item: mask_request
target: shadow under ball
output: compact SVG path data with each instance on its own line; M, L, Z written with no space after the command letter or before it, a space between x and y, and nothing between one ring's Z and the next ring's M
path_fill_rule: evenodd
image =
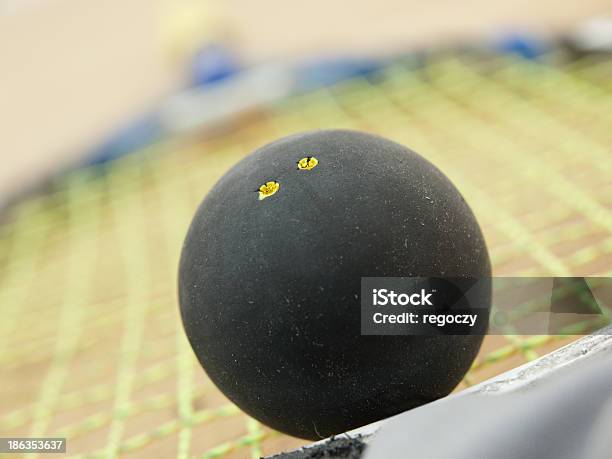
M419 155L394 142L357 131L331 130L308 132L287 137L266 145L238 163L215 184L196 212L184 243L179 270L180 309L186 334L203 368L222 392L248 414L275 429L297 437L317 439L349 430L443 397L453 390L468 370L481 345L483 336L362 336L360 330L360 294L361 276L490 277L490 262L482 233L467 203L443 173ZM483 282L478 308L490 307L490 283Z

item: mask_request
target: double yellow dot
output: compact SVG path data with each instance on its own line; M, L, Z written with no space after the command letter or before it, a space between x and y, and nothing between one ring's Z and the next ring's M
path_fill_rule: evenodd
M262 200L273 195L278 191L280 187L280 183L276 181L269 181L259 187L259 200ZM297 168L300 170L311 170L317 166L318 162L317 158L312 156L308 156L301 159L297 162Z

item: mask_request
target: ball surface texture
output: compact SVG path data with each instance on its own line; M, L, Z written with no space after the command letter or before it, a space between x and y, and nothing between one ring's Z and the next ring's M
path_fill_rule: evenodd
M317 439L358 427L445 396L460 382L480 348L483 336L362 336L360 326L360 286L362 277L491 277L490 263L482 233L469 207L452 183L433 165L414 152L390 140L356 131L331 130L309 132L284 138L263 147L238 163L215 184L195 214L184 244L179 269L179 292L180 308L186 334L202 366L221 391L247 413L275 429L302 438ZM490 307L490 291L482 294L482 307Z

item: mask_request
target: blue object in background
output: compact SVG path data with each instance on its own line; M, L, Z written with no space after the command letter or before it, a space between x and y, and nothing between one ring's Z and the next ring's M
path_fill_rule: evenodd
M156 114L154 113L137 119L121 128L112 135L104 142L90 152L87 156L88 160L86 165L99 165L107 162L151 144L161 139L165 135L165 131L161 125Z
M346 79L362 76L366 77L379 69L384 65L384 61L380 59L366 58L355 58L340 57L336 58L331 58L307 61L297 66L295 70L296 76L297 86L300 90L304 91L326 86L332 85Z
M202 106L202 97L208 94L213 94L229 84L245 84L245 78L235 78L239 75L245 77L257 69L241 69L235 59L227 49L220 45L208 45L194 56L190 70L191 76L189 89L182 92L184 97L194 99L190 106L182 100L182 112L174 112L172 116L190 118L199 107L209 113L214 107ZM287 74L287 80L294 80L294 86L289 88L285 96L294 91L306 91L333 84L343 80L360 76L367 77L384 66L384 61L370 58L352 58L342 57L300 62L294 66L279 67ZM102 164L150 145L173 133L172 123L168 124L167 113L163 111L163 102L161 108L151 112L118 129L103 143L89 153L87 165ZM273 79L270 84L278 84ZM267 98L262 104L268 103ZM278 73L273 73L277 78ZM236 86L235 91L240 89Z
M217 43L212 43L205 46L195 53L192 59L190 71L190 84L193 86L202 86L212 84L230 77L241 70L238 60L230 51L227 47Z
M494 49L499 52L516 54L527 59L535 59L547 51L548 47L545 42L541 39L532 35L515 33L510 33L502 36L494 42Z
M88 159L85 165L93 165L102 164L152 144L161 139L169 133L160 120L157 112L153 111L121 127L87 155ZM188 70L190 74L189 87L213 86L217 83L227 79L239 72L240 68L236 59L227 48L219 44L208 44L194 55Z

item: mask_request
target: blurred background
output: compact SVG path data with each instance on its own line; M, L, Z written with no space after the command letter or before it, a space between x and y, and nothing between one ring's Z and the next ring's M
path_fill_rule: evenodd
M3 166L0 170L0 198L42 177L46 172L69 164L118 127L156 107L164 97L190 84L194 55L208 43L219 43L241 66L300 59L346 56L387 56L427 47L479 41L486 43L523 33L538 39L551 39L573 30L587 19L612 12L610 0L589 0L560 4L552 0L533 1L521 0L495 2L468 0L457 2L445 0L419 1L386 0L379 3L366 0L287 2L280 0L265 0L255 3L242 0L212 1L180 0L110 0L103 2L68 0L1 0L0 5L0 102L0 122L3 127L0 144Z
M0 0L0 350L0 436L60 436L68 438L68 455L81 458L138 457L254 458L297 447L306 442L276 433L243 414L217 391L192 356L179 320L176 297L176 273L181 244L194 210L213 183L232 165L258 147L281 136L308 129L351 128L379 134L413 148L444 171L464 195L482 226L497 276L611 276L612 270L612 2L600 0L561 3L550 1L339 1L331 2L140 0ZM480 355L457 391L541 356L578 337L584 330L572 329L564 336L487 336Z

